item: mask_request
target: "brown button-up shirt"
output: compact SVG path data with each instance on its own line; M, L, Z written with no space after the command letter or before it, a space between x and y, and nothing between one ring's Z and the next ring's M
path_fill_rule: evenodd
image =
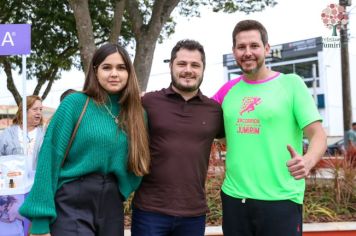
M197 216L204 215L208 211L205 195L205 184L210 154L211 145L215 137L222 138L224 134L222 110L219 104L205 96L200 92L194 97L186 102L181 95L173 91L171 87L160 91L146 93L142 99L144 107L147 113L150 139L150 148L152 161L150 174L144 177L140 187L135 193L134 202L134 207L147 211L176 216Z

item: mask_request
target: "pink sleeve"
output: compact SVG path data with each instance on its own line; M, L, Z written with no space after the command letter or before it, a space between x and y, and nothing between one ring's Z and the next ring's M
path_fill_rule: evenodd
M222 104L224 99L226 95L233 86L238 83L241 79L241 77L238 77L238 78L231 80L226 83L220 88L216 94L211 97L220 104Z

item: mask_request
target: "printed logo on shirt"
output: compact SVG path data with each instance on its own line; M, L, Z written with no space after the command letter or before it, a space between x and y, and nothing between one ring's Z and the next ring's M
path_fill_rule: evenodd
M242 116L245 112L250 113L248 112L254 111L256 106L261 103L261 98L257 97L246 97L244 98L243 99L241 109L239 114Z
M236 123L237 127L237 132L243 134L259 134L260 132L260 120L258 119L246 119L238 118Z
M260 132L260 121L259 119L249 118L243 119L245 118L238 118L236 122L237 130L238 133L243 134L259 134ZM241 116L246 113L249 113L254 111L256 106L260 104L262 102L261 98L257 97L244 97L242 101L242 105L239 113Z

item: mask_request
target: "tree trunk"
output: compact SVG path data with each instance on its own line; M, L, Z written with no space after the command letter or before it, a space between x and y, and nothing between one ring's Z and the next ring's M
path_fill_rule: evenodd
M114 43L118 43L118 39L120 35L121 30L122 22L123 17L125 8L125 0L116 0L115 3L114 16L113 20L113 24L110 35L109 42Z
M144 24L144 20L140 14L139 7L137 1L126 0L126 6L130 20L132 23L132 28L136 42L136 52L135 56L134 65L136 71L140 86L141 90L144 91L146 90L150 74L154 52L161 31L163 27L168 20L172 12L178 4L180 0L167 0L155 1L152 10L152 15L150 20L148 24Z
M4 71L7 77L7 87L8 89L12 94L17 104L18 106L22 100L22 98L16 87L16 86L14 83L13 77L12 75L11 64L4 56L1 61L4 67Z
M68 0L73 12L75 19L78 39L79 43L79 47L81 59L83 70L86 73L88 70L91 59L94 52L96 48L94 39L93 28L89 9L88 0Z
M134 61L134 65L137 76L141 90L142 91L146 91L147 86L151 70L154 52L157 39L141 36L140 38L136 39L136 52Z

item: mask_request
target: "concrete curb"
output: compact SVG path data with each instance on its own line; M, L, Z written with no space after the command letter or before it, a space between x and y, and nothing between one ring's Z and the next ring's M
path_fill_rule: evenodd
M318 232L327 231L356 231L356 222L329 222L327 223L318 223L304 224L303 227L305 232L313 232L320 231Z

